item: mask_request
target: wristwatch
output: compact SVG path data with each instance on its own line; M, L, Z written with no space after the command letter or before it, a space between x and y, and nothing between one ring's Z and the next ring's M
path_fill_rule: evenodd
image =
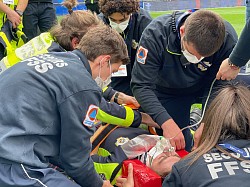
M236 65L234 65L228 58L228 63L231 68L231 69L236 70L240 69L240 67Z
M18 15L21 16L23 15L23 11L19 10L15 10Z
M120 104L118 102L118 98L120 93L118 92L116 92L114 96L114 102L118 104Z

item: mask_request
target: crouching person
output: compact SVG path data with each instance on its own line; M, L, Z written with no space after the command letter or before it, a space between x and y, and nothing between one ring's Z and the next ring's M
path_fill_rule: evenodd
M127 63L129 59L125 43L122 38L117 32L106 26L100 26L89 30L83 37L76 50L69 52L54 52L32 57L18 64L2 73L0 79L0 89L5 91L1 92L0 103L1 103L0 112L0 186L8 187L12 186L19 187L44 186L53 187L57 186L64 187L72 187L83 186L81 187L110 186L109 181L103 181L96 172L90 155L91 149L90 137L93 135L95 118L101 98L101 90L97 85L94 79L99 78L104 81L114 72L118 70L119 66ZM50 167L50 160L58 157L61 161L61 165L71 180L66 176L55 170Z

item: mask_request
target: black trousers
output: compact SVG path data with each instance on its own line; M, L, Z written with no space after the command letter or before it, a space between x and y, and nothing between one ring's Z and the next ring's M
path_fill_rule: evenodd
M92 3L94 4L88 3L86 4L85 4L88 10L92 10L90 11L97 13L95 14L100 14L100 12L99 8L98 3Z
M23 17L23 27L24 25L23 32L25 33L29 40L37 36L41 33L46 32L55 24L57 23L56 12L53 3L38 3L32 2L27 5L27 6L24 12Z

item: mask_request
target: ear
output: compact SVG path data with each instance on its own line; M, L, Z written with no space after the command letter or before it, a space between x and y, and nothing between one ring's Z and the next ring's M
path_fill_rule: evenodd
M78 38L76 37L75 37L71 40L71 44L73 48L74 50L79 43L80 42Z
M111 58L111 56L109 55L101 55L100 58L101 65L102 67L105 66L109 66L109 62Z
M183 24L180 28L180 35L182 38L185 34L185 26Z
M108 63L111 59L111 55L107 55L106 54L105 59L107 62Z

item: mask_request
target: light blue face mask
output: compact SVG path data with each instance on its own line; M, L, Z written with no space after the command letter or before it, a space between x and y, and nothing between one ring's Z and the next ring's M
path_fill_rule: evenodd
M110 74L109 78L108 76L106 80L102 80L101 76L100 78L101 68L101 60L100 63L99 74L95 79L95 81L100 88L102 89L109 85L111 81L111 74L112 74L110 61L109 59Z

